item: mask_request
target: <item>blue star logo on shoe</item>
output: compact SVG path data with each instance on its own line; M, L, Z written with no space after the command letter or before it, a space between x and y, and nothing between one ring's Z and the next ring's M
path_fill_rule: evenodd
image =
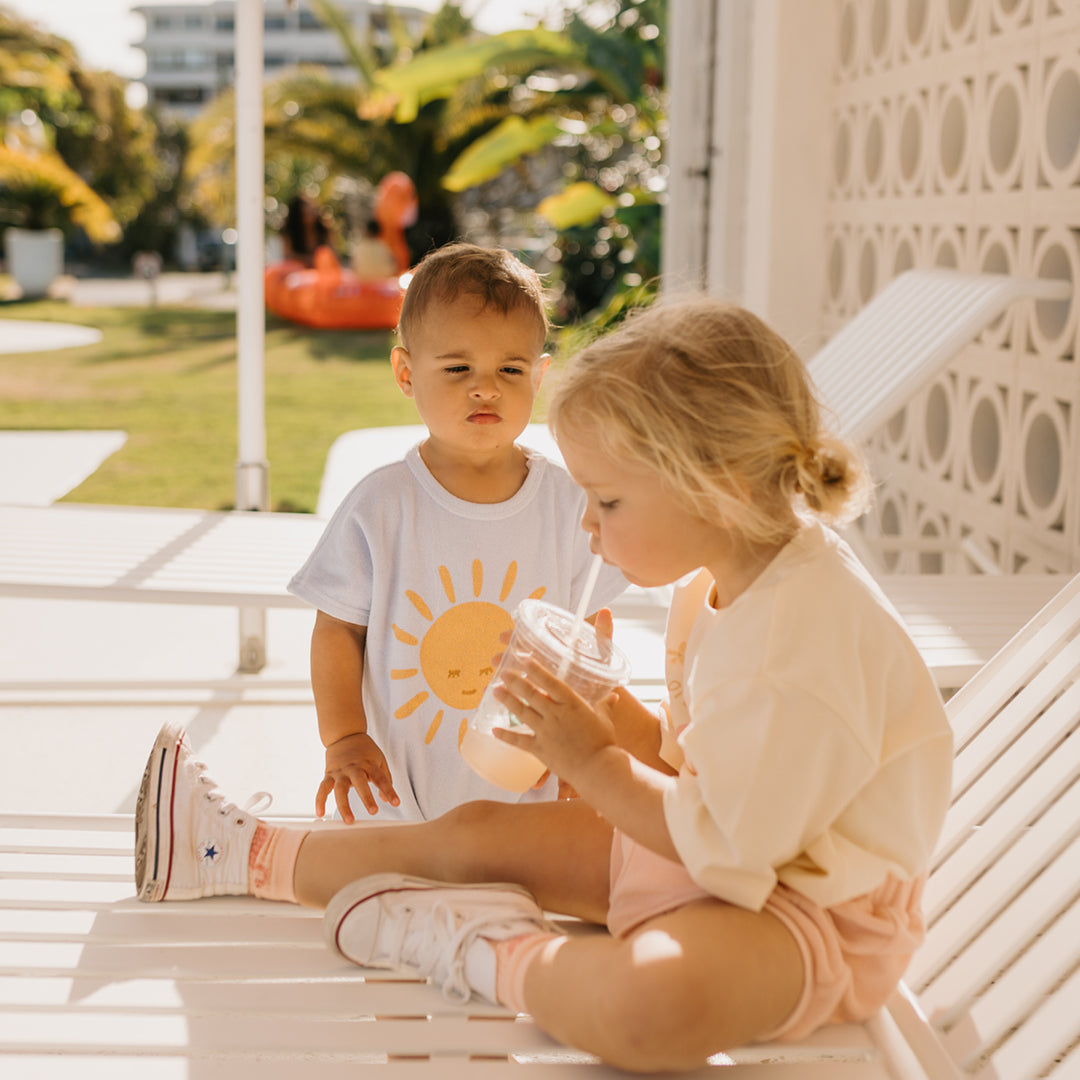
M214 864L220 859L223 853L222 847L215 840L204 840L199 843L198 854L199 860L204 863Z

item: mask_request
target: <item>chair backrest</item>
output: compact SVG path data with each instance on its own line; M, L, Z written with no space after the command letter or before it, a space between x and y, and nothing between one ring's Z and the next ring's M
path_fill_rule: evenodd
M947 704L957 743L953 799L926 892L927 937L905 978L951 1057L970 1075L1005 1078L1080 1075L1080 578L1079 574Z
M887 285L807 363L823 404L834 417L839 433L857 442L866 439L925 385L929 383L960 350L1003 313L1016 299L1066 300L1073 294L1071 281L1017 278L1008 275L967 273L946 269L907 270Z

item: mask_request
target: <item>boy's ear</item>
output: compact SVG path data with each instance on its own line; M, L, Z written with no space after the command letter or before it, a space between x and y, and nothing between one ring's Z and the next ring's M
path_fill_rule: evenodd
M396 382L404 395L408 397L413 397L413 388L411 378L410 358L407 350L402 346L395 346L392 350L390 359Z
M537 362L533 369L535 379L534 386L534 390L539 389L543 379L549 369L552 359L550 354L544 353L539 357Z

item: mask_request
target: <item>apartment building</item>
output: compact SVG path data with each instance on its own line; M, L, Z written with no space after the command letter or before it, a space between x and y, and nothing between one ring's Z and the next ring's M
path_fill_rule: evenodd
M190 118L234 81L235 4L230 0L216 0L210 3L181 3L159 6L136 6L132 9L145 19L146 37L135 45L146 53L146 73L141 82L146 86L148 103L172 114ZM266 0L264 7L264 67L266 78L273 78L287 68L302 64L319 64L346 80L353 74L336 33L324 27L310 7L281 0ZM378 0L338 0L338 6L347 14L357 35L363 39L370 31L377 38L389 35L384 5ZM419 32L429 12L401 4L396 9L410 31Z

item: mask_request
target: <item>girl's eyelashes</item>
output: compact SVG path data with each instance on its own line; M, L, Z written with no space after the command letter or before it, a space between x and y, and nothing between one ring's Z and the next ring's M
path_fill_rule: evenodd
M619 501L617 498L609 501L602 500L598 500L598 505L600 509L607 511L615 509L617 506Z

